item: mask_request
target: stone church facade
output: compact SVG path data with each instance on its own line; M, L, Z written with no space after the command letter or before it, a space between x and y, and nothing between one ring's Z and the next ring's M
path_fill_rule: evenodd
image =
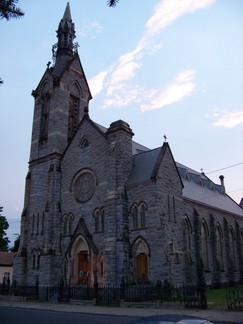
M14 262L14 278L18 284L33 284L37 278L41 285L55 285L62 279L72 284L92 284L97 280L100 285L113 284L118 286L123 278L126 282L140 284L168 280L175 285L196 283L202 276L208 285L217 285L221 283L243 279L243 209L226 194L222 175L220 184L213 183L205 174L197 172L175 161L169 145L166 141L158 148L151 150L133 141L133 132L129 125L122 120L114 121L107 130L89 118L89 102L92 98L74 41L75 29L71 17L69 3L57 31L58 43L52 48L55 61L53 66L48 65L38 86L32 93L35 101L29 170L26 179L24 206L21 221L20 247Z

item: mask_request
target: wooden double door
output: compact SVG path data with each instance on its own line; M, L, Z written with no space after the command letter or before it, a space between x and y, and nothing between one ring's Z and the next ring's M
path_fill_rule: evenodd
M90 260L89 255L87 250L83 250L85 251L80 251L78 255L78 270L79 284L88 284L89 282L91 273L90 272L91 268L90 264Z
M146 283L148 280L148 259L146 254L145 253L141 253L136 256L136 270L135 268L136 274L136 282L139 284Z

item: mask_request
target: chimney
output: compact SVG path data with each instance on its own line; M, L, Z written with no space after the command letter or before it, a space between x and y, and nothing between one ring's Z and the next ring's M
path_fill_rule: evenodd
M225 187L224 180L224 176L222 175L219 176L221 186L223 187L225 193Z

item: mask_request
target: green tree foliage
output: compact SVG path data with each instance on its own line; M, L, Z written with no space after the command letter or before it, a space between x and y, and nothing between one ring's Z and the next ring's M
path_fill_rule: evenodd
M18 0L0 0L0 19L4 19L9 20L13 18L15 18L16 19L21 17L24 16L24 12L19 8L15 6L18 2ZM0 87L3 83L3 81L1 77L0 80Z
M108 0L107 3L109 7L115 7L116 5L119 1L120 0Z
M10 241L6 235L6 230L8 229L9 225L7 221L6 217L0 214L0 251L7 252L8 250L8 245ZM3 208L4 207L0 207L0 212L2 212Z
M9 20L13 18L21 18L23 15L24 17L24 12L18 7L16 5L18 2L18 0L0 0L0 19L4 19Z
M16 233L17 237L14 242L14 246L10 249L12 253L13 252L17 252L19 247L20 241L20 236L21 235L17 234Z

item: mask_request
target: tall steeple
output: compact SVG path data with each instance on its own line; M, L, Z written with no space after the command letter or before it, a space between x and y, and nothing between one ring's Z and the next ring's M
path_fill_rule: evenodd
M58 27L57 34L58 42L54 45L52 49L53 53L53 57L55 60L55 66L54 70L58 73L66 64L77 52L78 43L74 43L75 35L75 26L73 22L72 21L70 7L69 2L68 2L62 19L61 20Z
M77 50L77 44L74 43L75 35L75 28L71 17L70 6L68 2L63 15L58 26L57 34L58 42L53 47L54 64L51 68L49 64L38 86L32 93L35 99L34 121L33 126L31 153L31 160L35 160L56 152L61 155L74 135L83 116L88 113L89 100L92 98L86 78Z

